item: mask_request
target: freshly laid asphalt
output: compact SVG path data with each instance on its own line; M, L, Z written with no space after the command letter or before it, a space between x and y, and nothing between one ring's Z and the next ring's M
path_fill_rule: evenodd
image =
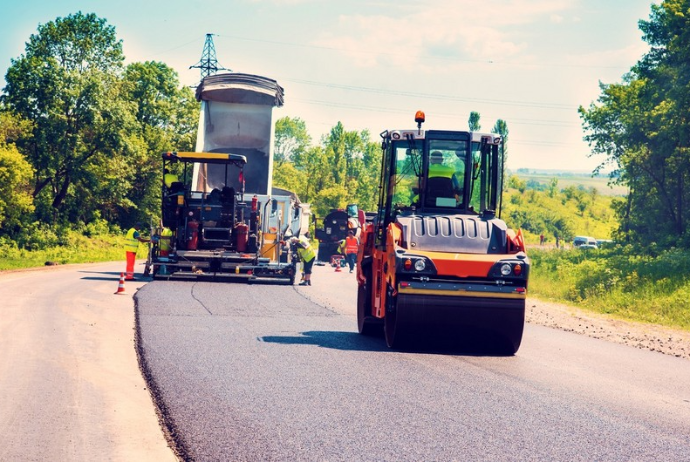
M188 460L418 461L423 460L690 460L690 361L538 326L527 325L522 348L512 357L487 355L480 352L424 351L400 352L388 350L382 337L361 337L356 330L354 274L316 266L311 287L154 281L141 288L136 295L138 342L143 368L179 452Z

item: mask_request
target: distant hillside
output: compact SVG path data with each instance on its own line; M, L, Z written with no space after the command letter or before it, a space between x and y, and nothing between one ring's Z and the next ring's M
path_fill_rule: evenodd
M616 197L606 184L607 178L594 178L583 176L556 177L550 176L516 174L508 177L503 198L502 216L511 227L522 229L528 244L539 244L539 235L544 234L548 246L555 244L555 236L558 235L562 244L570 244L574 236L585 235L601 239L610 239L613 231L618 225L611 204Z
M592 176L591 172L582 171L578 172L568 171L546 170L526 169L522 168L509 172L527 183L527 189L533 189L541 191L546 190L553 179L557 179L559 190L572 186L588 190L592 188L596 188L598 193L605 196L622 196L627 194L627 188L617 185L612 187L608 184L610 180L607 175L602 175Z

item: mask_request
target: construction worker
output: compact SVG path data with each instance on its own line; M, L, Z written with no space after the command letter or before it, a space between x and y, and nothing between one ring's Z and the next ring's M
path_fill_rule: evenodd
M170 173L168 169L164 169L164 183L167 188L170 189L172 185L172 183L177 182L179 181L178 176L172 173Z
M346 260L349 266L349 272L352 273L354 269L357 258L357 256L359 245L359 241L355 236L353 230L349 230L348 235L345 240L345 254Z
M433 178L437 177L444 178L450 178L452 181L453 193L457 195L460 193L460 184L455 174L455 170L450 166L443 164L443 153L439 151L434 151L430 153L429 162L429 178Z
M298 237L291 237L290 242L296 246L297 252L302 263L302 267L304 275L304 280L298 284L301 286L311 286L311 275L313 263L314 263L316 254L308 239L303 236Z
M129 229L126 235L126 242L125 246L126 254L126 280L134 280L134 266L138 249L139 243L147 243L151 240L142 237L139 232L141 228L141 223L136 223L133 227Z
M161 231L159 244L160 256L163 257L168 257L172 246L171 244L172 236L173 235L172 230L164 226Z
M455 170L450 166L443 164L443 153L440 151L434 151L430 153L429 162L428 178L447 178L451 180L452 190L447 192L452 193L456 200L460 200L461 192L460 182L459 181L455 174ZM411 201L412 205L419 205L419 192L416 187L412 190L413 196Z

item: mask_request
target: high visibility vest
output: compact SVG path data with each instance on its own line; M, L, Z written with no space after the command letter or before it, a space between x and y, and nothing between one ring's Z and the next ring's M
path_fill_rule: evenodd
M357 253L358 251L358 241L356 237L352 236L353 237L347 237L346 240L346 254Z
M301 260L305 262L308 262L315 258L315 252L313 248L307 239L301 236L297 245L297 250Z
M126 236L125 251L136 253L138 250L139 244L139 240L135 237L135 233L138 231L134 228L130 228L127 233Z
M462 185L460 184L458 179L455 175L455 171L454 168L443 164L430 164L428 178L448 178L452 180L454 190L460 190Z
M164 174L164 182L166 186L166 187L170 188L173 182L178 182L178 179L177 175L168 173L169 174Z
M455 172L453 168L449 166L441 164L429 164L429 177L439 177L452 178Z
M171 239L173 234L171 229L164 227L161 232L160 246L160 250L163 251L170 251L171 247Z

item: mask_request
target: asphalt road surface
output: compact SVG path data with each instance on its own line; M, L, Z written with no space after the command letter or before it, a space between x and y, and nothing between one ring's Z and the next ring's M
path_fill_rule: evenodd
M159 424L151 397L138 366L135 345L133 294L145 282L127 282L123 293L115 295L124 266L123 262L114 264L74 265L29 271L0 273L0 461L173 461L178 459L169 447Z
M356 327L354 275L316 266L312 287L176 282L154 282L143 286L135 296L140 350L145 372L180 457L190 460L279 461L449 461L475 460L608 461L690 461L690 361L540 326L527 325L521 349L514 357L497 356L477 351L434 351L399 352L387 350L383 338L359 336Z

